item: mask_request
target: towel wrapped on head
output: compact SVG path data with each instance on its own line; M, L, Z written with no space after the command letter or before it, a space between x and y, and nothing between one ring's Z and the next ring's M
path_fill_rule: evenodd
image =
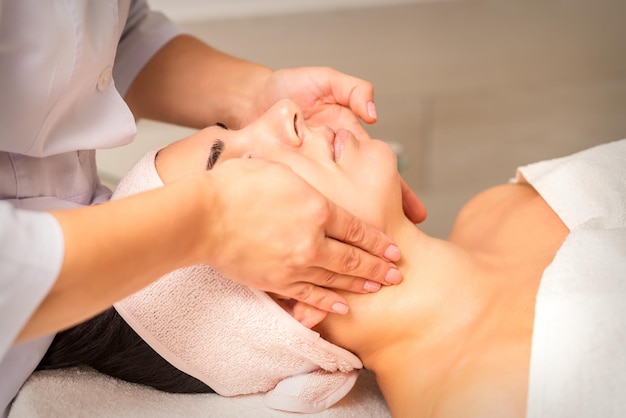
M303 326L264 292L249 288L226 278L207 265L197 265L174 271L142 290L115 304L115 308L133 330L160 355L175 367L205 383L222 396L230 396L265 392L264 401L269 407L286 411L312 413L328 408L345 396L354 385L362 364L354 354L325 340L316 332ZM163 186L154 164L156 152L152 151L138 162L121 181L113 195L113 199Z

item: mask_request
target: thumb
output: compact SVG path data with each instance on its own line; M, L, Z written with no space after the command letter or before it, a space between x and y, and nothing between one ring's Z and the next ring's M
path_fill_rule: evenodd
M377 118L376 108L374 104L374 89L372 83L340 72L333 69L329 79L333 95L338 103L344 106L349 107L352 112L365 122L369 124L376 122Z

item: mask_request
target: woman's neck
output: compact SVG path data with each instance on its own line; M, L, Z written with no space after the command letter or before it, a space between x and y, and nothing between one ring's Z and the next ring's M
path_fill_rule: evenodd
M508 185L492 189L472 200L460 214L449 241L429 237L404 218L387 232L401 248L403 257L399 265L405 280L399 285L386 287L374 294L346 294L351 310L347 316L331 315L318 328L325 338L354 352L361 358L366 368L373 370L393 416L492 416L491 405L499 405L497 416L514 416L524 414L534 314L534 303L543 270L551 261L568 232L558 217L531 187Z
M383 287L377 294L359 295L344 295L352 308L349 315L341 317L334 315L321 324L320 331L325 338L354 352L360 357L366 368L373 370L389 404L394 402L390 397L405 392L395 387L411 387L413 392L430 398L439 381L445 376L463 359L467 346L459 343L472 340L490 304L491 297L488 284L482 284L481 262L475 255L449 242L429 237L406 219L390 234L402 250L403 256L398 265L404 276L404 280L400 285Z
M381 311L393 309L395 314L387 316L374 332L387 337L375 339L374 344L363 345L361 357L366 367L375 371L380 386L391 405L402 403L402 397L407 396L406 388L411 388L411 396L423 396L422 400L413 401L425 407L433 400L442 398L452 383L451 376L459 375L459 369L469 364L474 353L482 349L492 329L490 321L485 321L498 304L499 287L495 285L494 276L497 269L478 253L446 241L428 236L409 222L394 235L405 256L399 266L406 279L401 286L387 287L378 297ZM398 400L390 399L397 394Z

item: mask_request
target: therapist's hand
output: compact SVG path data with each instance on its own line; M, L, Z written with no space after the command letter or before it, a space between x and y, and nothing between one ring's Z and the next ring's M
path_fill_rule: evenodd
M401 185L402 197L403 211L406 217L414 223L419 223L423 222L426 218L427 212L425 206L404 180L401 177Z
M363 127L359 122L359 118L367 123L374 123L377 119L373 98L373 87L371 83L327 67L302 67L290 69L283 69L275 71L269 75L264 84L259 87L259 93L255 97L256 101L248 114L243 117L243 124L245 125L255 120L279 100L287 98L292 100L301 108L304 117L311 125L325 125L334 129L345 128L354 133L357 138L369 138Z
M217 201L211 204L217 209L216 218L206 222L211 231L212 242L206 242L204 250L208 257L206 262L228 277L243 284L299 301L325 312L347 313L347 301L331 289L338 289L361 293L377 291L381 284L395 284L401 280L401 274L394 264L400 257L399 250L386 235L363 222L341 207L330 201L285 165L256 159L230 159L208 172L217 190Z

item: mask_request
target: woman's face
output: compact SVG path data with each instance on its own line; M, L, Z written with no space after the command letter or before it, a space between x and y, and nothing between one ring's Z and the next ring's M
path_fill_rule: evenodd
M374 226L385 229L392 213L402 213L401 201L400 178L397 171L396 157L390 146L379 140L357 140L350 131L341 129L336 132L325 126L310 126L306 123L298 106L290 100L283 100L277 103L255 122L238 131L225 129L219 126L211 126L187 138L172 144L160 151L157 158L157 170L165 184L185 175L218 168L224 161L234 158L258 158L285 164L328 198Z

